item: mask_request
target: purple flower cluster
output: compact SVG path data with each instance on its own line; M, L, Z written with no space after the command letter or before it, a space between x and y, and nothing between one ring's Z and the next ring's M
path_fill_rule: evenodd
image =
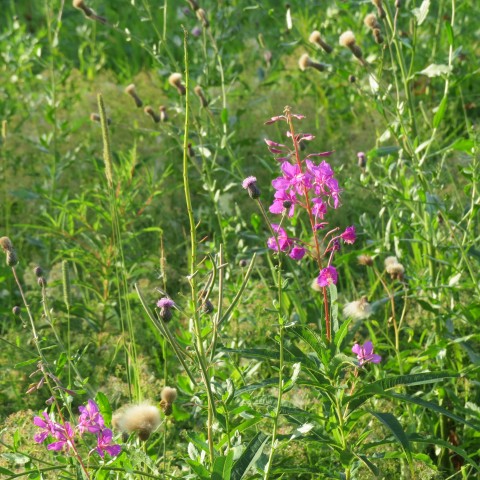
M106 452L112 457L116 456L120 453L121 449L120 445L111 444L113 435L111 430L105 427L104 419L100 413L97 405L93 400L89 399L87 405L79 407L80 414L77 426L74 429L68 421L63 424L55 422L51 419L45 410L42 414L43 417L35 416L33 421L36 426L43 430L39 433L35 434L34 439L36 443L43 443L49 437L53 437L56 441L48 444L46 449L57 451L68 451L75 448L75 433L78 432L82 437L86 432L93 434L97 437L97 446L90 453L96 450L99 455L103 458Z
M281 175L271 182L275 190L273 202L269 208L270 213L293 217L297 209L307 210L310 219L311 227L314 236L328 224L324 219L329 208L339 208L341 190L332 168L325 160L317 164L313 159L317 157L326 157L332 155L332 151L308 154L302 160L299 155L301 143L305 141L311 141L315 138L312 134L304 133L297 134L293 132L292 118L303 120L303 115L293 114L288 111L286 115L282 115L271 118L266 124L270 124L280 121L286 121L290 127L286 134L293 144L293 149L283 144L267 139L265 141L270 152L277 156L276 160L280 162ZM319 242L315 241L316 251L313 256L319 259L328 255L327 267L321 269L317 281L320 287L326 287L331 284L336 284L338 277L335 267L331 265L334 252L340 249L340 240L348 244L354 243L356 236L354 226L350 226L340 235L334 235L337 229L332 230L326 234L324 240L330 235L327 246L323 252L319 252ZM274 251L287 253L293 260L302 260L310 247L287 235L286 230L277 224L271 224L276 236L268 238L267 246Z
M374 363L379 363L382 358L380 355L373 353L373 345L371 341L367 341L363 346L356 344L352 348L352 352L356 354L359 362L360 367L369 362Z

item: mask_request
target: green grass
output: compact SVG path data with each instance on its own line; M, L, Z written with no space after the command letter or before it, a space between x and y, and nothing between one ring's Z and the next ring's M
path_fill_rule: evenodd
M480 459L478 451L480 267L478 121L479 6L472 0L404 1L383 0L386 17L378 19L384 43L378 45L363 18L378 9L370 1L289 2L293 28L287 28L287 7L277 1L199 1L211 24L205 29L193 11L196 2L86 1L107 23L89 20L69 1L5 2L0 26L0 116L3 122L0 149L0 236L10 237L20 262L0 267L1 288L0 473L7 478L118 478L291 479L336 478L469 479L478 476ZM265 138L291 146L286 122L264 125L271 116L281 115L286 105L307 117L293 127L316 136L299 155L335 150L328 160L342 189L340 209L329 208L316 249L308 213L298 206L294 218L268 213L274 192L271 182L280 175L279 162L266 150ZM160 408L160 426L145 442L114 427L114 438L123 451L116 459L88 453L95 445L94 435L76 436L76 449L59 455L34 442L33 417L46 409L60 422L78 422L78 408L94 398L110 428L112 415L127 404L147 401ZM337 285L320 292L310 286L329 259L324 234L333 228L344 229L354 224L358 235L354 245L343 245L332 260L339 273ZM313 248L299 263L266 247L272 224L281 222L290 236ZM133 82L144 106L165 106L169 121L156 123L123 90ZM371 341L383 361L359 368L351 346ZM365 296L373 310L367 318L348 318L342 307ZM363 65L337 38L352 29L367 65ZM177 303L171 322L164 322L155 302L166 294ZM164 415L160 392L166 385L178 389L171 415ZM383 261L394 255L406 270L401 278L390 278ZM298 68L303 53L329 66L325 72ZM252 201L240 183L253 174L263 194ZM188 95L180 96L167 80L173 72L182 72ZM330 55L308 41L311 32L317 29L334 50ZM99 114L99 94L109 123L90 120L91 114ZM203 108L193 89L200 84L210 104ZM40 265L47 285L41 287L32 269ZM357 264L361 253L373 257L371 267ZM356 153L365 151L366 165L358 166Z

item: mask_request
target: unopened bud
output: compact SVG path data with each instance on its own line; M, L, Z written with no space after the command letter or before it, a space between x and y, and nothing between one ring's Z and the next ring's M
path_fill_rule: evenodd
M124 91L133 98L137 107L139 108L143 106L143 103L136 91L135 86L134 84L131 84L126 87Z
M16 316L20 316L21 312L21 308L18 306L14 306L12 310L12 313Z
M364 152L358 152L357 154L358 162L358 166L363 169L366 165L366 156Z
M144 109L145 114L146 114L152 118L152 119L155 123L159 123L160 121L160 116L156 114L156 113L152 107L148 105Z
M348 80L351 83L355 83L356 81L356 77L353 75L349 75Z
M242 258L239 262L239 266L242 268L245 268L248 264L247 260L243 259Z
M204 303L203 302L202 309L203 313L208 314L212 313L214 311L214 307L211 301L207 299Z
M15 250L13 249L9 251L7 251L6 260L8 266L13 267L18 263L18 258Z
M168 81L171 86L175 87L180 95L185 95L186 93L186 88L182 80L182 75L179 73L172 73L169 77Z
M376 28L377 29L373 29L373 33L375 41L378 44L382 44L384 40L380 29Z
M43 288L46 287L47 283L45 277L41 276L37 278L37 281L38 285Z
M34 273L36 277L41 277L43 275L43 271L41 267L39 266L38 266L34 268Z

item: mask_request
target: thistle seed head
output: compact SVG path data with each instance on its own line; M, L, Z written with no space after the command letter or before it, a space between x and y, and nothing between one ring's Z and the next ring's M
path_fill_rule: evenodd
M309 54L303 54L300 58L298 63L301 70L304 71L308 68L313 68L319 71L324 71L328 68L325 64L313 61L308 55Z
M361 265L370 267L374 265L373 259L371 256L364 254L357 256L358 263Z
M155 123L159 123L160 121L161 120L159 115L157 115L153 108L149 105L147 105L146 107L145 105L144 111L146 115L150 116Z
M186 93L186 89L184 83L183 85L182 76L180 73L173 73L169 76L168 81L171 86L175 87L180 95L185 95Z
M344 47L346 48L350 48L351 49L356 43L355 34L351 31L346 31L340 35L339 40L339 44Z
M364 22L367 27L373 30L373 29L377 29L381 27L380 26L375 15L376 14L370 13L365 17Z
M128 434L137 433L138 437L143 441L147 440L153 432L157 429L161 422L160 412L157 407L154 406L147 403L136 405L132 405L128 406L114 414L112 418L112 425L117 429Z
M314 44L318 45L320 47L327 53L332 53L333 49L330 45L323 40L319 31L314 31L310 34L309 39L309 41Z
M132 97L135 102L136 106L139 108L143 106L143 102L142 101L138 95L134 84L129 84L125 89L125 93L126 93Z
M373 309L366 296L364 296L359 300L348 303L344 306L343 313L345 317L349 317L355 320L360 320L368 318L373 312Z
M177 397L177 390L174 388L166 386L162 389L161 394L161 400L166 402L170 404L173 404Z
M208 101L206 98L202 88L198 85L194 87L194 92L200 100L201 104L202 107L205 108L207 107L209 102Z

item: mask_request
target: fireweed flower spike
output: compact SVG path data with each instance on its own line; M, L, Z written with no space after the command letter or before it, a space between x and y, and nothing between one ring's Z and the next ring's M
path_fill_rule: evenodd
M356 354L361 368L365 363L369 362L378 364L382 359L381 355L373 354L373 345L371 341L367 341L363 346L356 344L352 347L352 352Z
M97 404L93 400L89 399L87 405L88 406L79 406L80 415L79 419L78 428L79 432L82 434L86 431L92 433L96 433L100 432L105 428L104 419L100 413Z

